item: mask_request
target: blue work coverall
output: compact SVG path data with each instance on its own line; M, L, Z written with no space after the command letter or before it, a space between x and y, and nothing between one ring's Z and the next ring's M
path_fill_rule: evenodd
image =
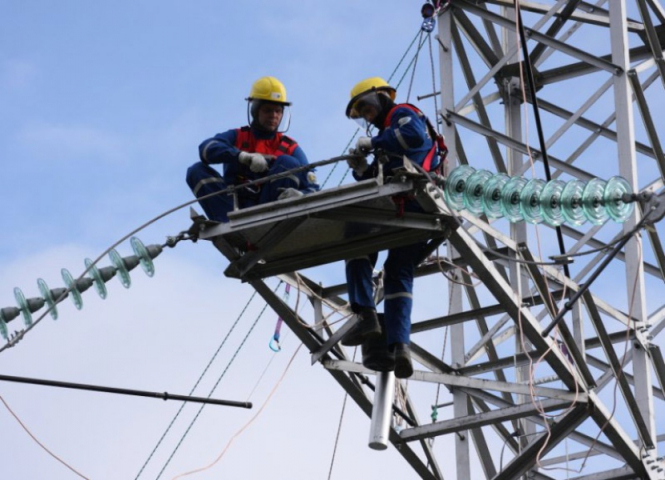
M255 173L238 161L240 150L235 146L238 133L234 128L206 140L199 145L199 161L188 168L186 180L194 195L198 198L223 190L229 187L279 173L309 164L307 158L301 147L297 146L291 155L278 155L273 161L269 161L269 169L264 172ZM293 188L307 194L319 190L313 171L304 170L293 174L261 185L237 190L239 208L245 208L276 200L285 189ZM233 199L231 195L219 194L199 201L208 219L228 223L228 212L233 211ZM272 139L277 135L252 128L252 133L256 139ZM223 175L210 165L223 164Z
M388 346L397 343L409 344L410 338L414 272L427 242L420 242L411 245L390 249L384 265L385 272L384 283L384 325ZM429 135L425 118L412 110L398 105L389 117L389 125L382 129L371 140L373 149L381 149L400 158L388 161L384 166L384 175L390 176L392 169L402 165L402 154L421 166L434 145L433 140ZM378 252L369 256L346 260L346 272L349 300L353 310L357 312L364 308L376 308L373 296L372 274L378 258ZM362 175L353 174L354 178L359 181L375 177L378 173L379 163L376 159ZM419 212L424 211L415 200L407 200L404 205L404 211ZM439 162L439 158L436 154L432 162ZM430 170L437 167L439 163L434 163Z

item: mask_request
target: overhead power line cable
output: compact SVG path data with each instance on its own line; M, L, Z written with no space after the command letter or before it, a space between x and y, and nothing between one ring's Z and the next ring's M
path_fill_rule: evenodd
M527 45L527 40L521 14L521 9L518 2L517 10L520 41L522 49L524 65L527 76L533 110L544 168L546 179L548 182L552 179L546 145L540 115L532 66ZM563 256L565 252L565 245L561 228L558 225L556 228L557 240L560 252ZM563 268L566 277L570 278L570 272L567 264L563 264Z
M159 220L183 208L191 205L205 199L218 195L234 193L244 188L259 185L290 176L294 173L311 170L318 167L346 160L353 156L347 155L342 155L285 171L245 183L241 185L233 186L227 188L183 203L172 208L160 214L131 231L115 242L103 252L93 261L88 266L72 283L58 298L54 299L53 305L58 304L71 293L73 287L91 270L112 250L132 236ZM45 318L55 307L51 306L27 327L19 332L6 344L0 348L0 353L9 348L17 344L22 338ZM167 246L172 247L185 237L179 235L176 240L168 242L161 247ZM191 240L192 237L185 238Z
M230 328L222 341L195 383L189 394L192 395L200 383L221 350L225 344L238 323L243 316L252 301L257 294L255 290ZM144 470L161 444L175 422L184 408L185 404L182 404L167 427L141 468L135 478L135 480L138 480Z
M266 303L243 339L236 351L210 391L208 397L212 395L239 353L245 344L249 336L252 332L260 319L263 315L269 305ZM158 480L161 476L188 434L205 406L204 403L199 409L170 455L155 480ZM281 280L273 291L277 291L282 282Z
M210 469L218 463L224 456L234 441L259 417L266 407L281 384L290 368L296 356L303 344L300 343L293 354L281 376L278 380L259 409L251 419L232 436L225 447L215 460L206 466L174 476L172 480L176 480L184 477Z

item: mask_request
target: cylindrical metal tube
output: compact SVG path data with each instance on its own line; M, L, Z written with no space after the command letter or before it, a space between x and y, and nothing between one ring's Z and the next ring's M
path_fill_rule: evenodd
M395 377L393 371L389 372L377 372L376 379L375 391L370 430L369 447L375 450L383 450L387 449L389 440L389 432L391 424L392 414L392 407L394 399L395 387Z

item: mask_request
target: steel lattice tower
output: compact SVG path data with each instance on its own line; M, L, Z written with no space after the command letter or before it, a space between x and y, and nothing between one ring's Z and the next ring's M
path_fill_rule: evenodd
M290 272L317 267L371 250L427 237L439 240L432 246L432 257L418 268L419 282L445 282L447 312L433 318L412 318L412 347L416 370L411 380L396 382L402 401L391 415L405 420L405 428L390 428L389 439L422 479L450 479L665 479L658 443L665 439L665 422L661 417L665 368L658 338L665 325L665 261L658 224L640 230L606 266L608 250L641 220L643 212L637 207L626 223L553 227L486 219L461 211L462 227L415 218L397 225L392 216L367 213L375 200L414 188L408 179L399 185L349 185L312 198L297 200L284 210L270 206L235 212L228 224L203 231L232 262L226 274L247 280L272 306L329 372L368 415L372 415L374 377L337 343L347 328L324 324L330 310L346 310L345 285L321 285L309 271L298 275ZM437 14L440 67L440 122L449 147L448 170L460 164L527 177L553 178L587 180L621 175L637 193L662 190L665 168L658 112L665 107L665 11L657 0L637 0L520 2L520 13L512 0L452 0ZM329 223L364 219L398 230L368 239L366 243L332 242L333 233L321 233ZM264 284L263 277L278 275L308 296L313 306L313 321L325 325L313 328ZM560 243L568 254L600 249L565 266L553 264L549 257L560 253ZM431 390L421 398L420 384L445 386L432 423ZM432 439L447 435L454 437L455 455L440 450ZM239 253L235 247L249 240L258 246L258 252ZM521 16L529 61L522 56L518 22ZM550 328L561 310L566 312L556 328ZM297 237L301 250L292 250Z

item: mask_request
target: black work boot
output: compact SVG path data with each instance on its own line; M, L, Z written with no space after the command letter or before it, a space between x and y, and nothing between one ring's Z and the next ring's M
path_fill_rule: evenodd
M371 338L378 337L381 333L381 329L375 309L369 308L365 308L358 314L359 320L341 340L342 345L349 346L354 346L361 345L366 340Z
M369 369L378 372L384 372L393 371L395 367L395 361L394 354L388 349L385 331L384 315L379 312L378 317L382 332L379 336L366 340L362 345L362 365Z
M389 351L393 353L395 358L395 374L396 378L409 378L413 373L413 368L411 360L410 350L408 345L403 343L395 343L389 347Z

